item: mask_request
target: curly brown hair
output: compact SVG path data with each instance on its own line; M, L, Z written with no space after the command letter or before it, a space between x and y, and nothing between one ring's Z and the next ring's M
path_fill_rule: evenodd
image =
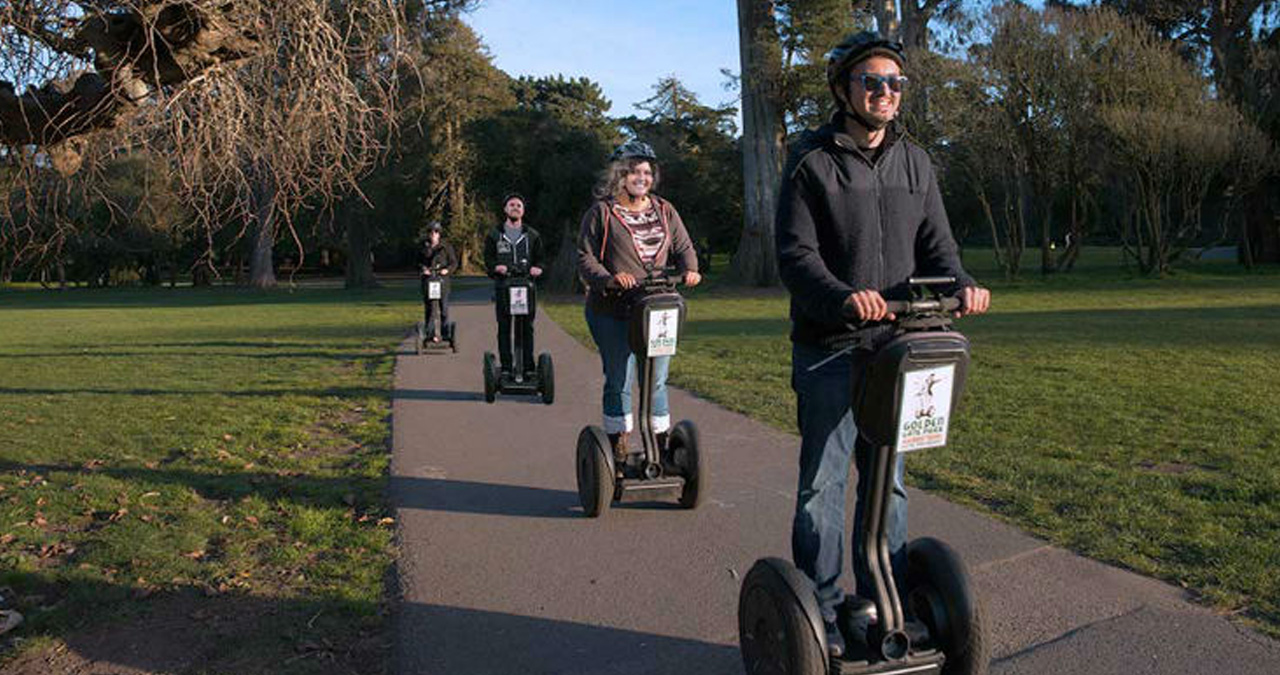
M594 192L596 199L605 199L616 198L622 193L624 180L640 163L649 163L653 173L653 183L649 192L655 191L659 185L660 173L657 163L651 160L640 158L629 158L612 161L602 173Z

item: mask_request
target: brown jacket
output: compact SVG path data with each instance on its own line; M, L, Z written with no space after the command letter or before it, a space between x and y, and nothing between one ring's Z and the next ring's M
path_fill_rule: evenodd
M625 272L642 279L647 273L629 229L611 210L612 200L598 200L587 210L582 219L578 244L578 272L588 290L587 305L592 311L622 318L625 312L619 292L605 287L615 273ZM667 236L654 261L654 268L661 268L673 263L680 272L698 271L696 252L688 233L679 215L669 202L651 194Z

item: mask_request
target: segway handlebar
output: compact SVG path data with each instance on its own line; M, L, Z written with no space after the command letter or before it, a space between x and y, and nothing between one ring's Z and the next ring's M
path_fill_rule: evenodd
M908 285L911 289L914 299L905 301L895 300L886 301L888 312L901 316L913 316L954 312L960 309L963 303L959 296L942 296L943 290L951 290L957 278L949 276L939 276L937 277L912 277L908 279Z
M961 298L954 297L933 298L905 301L885 301L888 311L896 315L913 315L946 312L953 312L959 310L962 304Z
M613 277L607 281L605 287L611 290L631 290L640 289L648 291L665 290L673 288L684 283L684 274L674 267L651 270L646 276L636 276L637 285L631 289L623 289Z

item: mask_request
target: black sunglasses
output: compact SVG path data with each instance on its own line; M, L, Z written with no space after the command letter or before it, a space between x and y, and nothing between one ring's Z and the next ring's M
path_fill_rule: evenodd
M853 79L861 84L864 90L871 93L878 93L883 86L887 85L892 92L900 93L908 81L907 76L884 76L866 73L855 75Z

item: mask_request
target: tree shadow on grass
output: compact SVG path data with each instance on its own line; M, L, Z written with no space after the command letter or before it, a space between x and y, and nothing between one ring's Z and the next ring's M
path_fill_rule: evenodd
M236 398L247 397L254 398L258 397L269 398L291 396L352 398L381 397L387 394L386 389L365 387L333 387L318 389L295 389L289 388L271 389L219 390L200 390L156 389L139 387L120 389L78 387L0 387L0 394L45 396L46 395L90 395L147 397L162 396L224 396Z
M0 639L0 654L6 675L45 675L49 673L110 673L114 675L136 675L155 673L354 673L358 675L381 675L390 661L389 628L385 620L386 609L372 603L320 597L295 598L243 593L218 593L188 585L144 595L132 587L100 580L50 574L9 572L0 574L0 583L13 591L13 606L28 618L20 627ZM37 636L57 637L67 646L21 649L21 644Z
M101 581L53 579L46 574L0 573L0 582L13 590L28 621L0 640L0 659L19 643L41 635L60 638L66 647L32 648L4 663L6 675L44 675L51 672L86 672L137 675L155 673L354 673L358 675L394 673L545 673L737 675L743 666L737 649L732 646L545 617L412 602L391 606L388 622L386 608L367 602L226 593L209 596L196 587L186 586L141 597L129 586ZM394 597L394 570L387 571L388 589Z
M215 466L208 471L192 469L96 466L89 468L70 464L26 463L0 460L0 472L36 473L48 478L54 474L103 475L144 485L168 485L188 488L205 499L223 501L255 496L271 501L283 499L314 507L364 508L381 505L359 503L364 499L377 499L387 485L388 478L380 476L317 477L303 474L238 471L219 473ZM394 476L390 478L391 506L408 509L543 518L579 517L577 493L573 492L517 485L487 483L427 477ZM354 495L357 503L348 504Z
M328 351L297 351L264 353L215 351L118 351L98 348L64 349L64 351L44 352L0 353L0 360L71 358L113 358L161 360L171 358L224 358L266 360L289 359L322 359L349 362L375 358L383 354Z

